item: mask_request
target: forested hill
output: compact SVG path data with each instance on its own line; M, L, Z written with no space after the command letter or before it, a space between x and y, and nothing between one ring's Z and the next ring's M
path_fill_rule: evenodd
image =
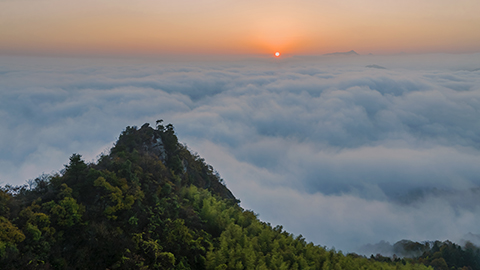
M160 120L154 129L145 123L140 129L127 126L108 155L101 156L97 163L87 163L77 154L73 154L64 170L55 175L42 175L27 185L18 187L5 186L0 189L0 269L432 269L407 259L384 262L355 255L347 255L306 242L302 236L294 236L283 230L281 226L273 227L258 220L253 212L243 210L217 173L200 157L191 153L187 148L178 142L172 125L163 126Z

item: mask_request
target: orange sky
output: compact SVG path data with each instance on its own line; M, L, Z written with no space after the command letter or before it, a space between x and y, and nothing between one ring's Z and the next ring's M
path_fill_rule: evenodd
M361 54L384 54L404 52L418 53L427 52L480 52L480 1L475 0L323 0L272 1L268 0L134 0L0 0L0 53L31 54L107 54L268 54L278 50L286 54L320 54L338 51L354 50Z

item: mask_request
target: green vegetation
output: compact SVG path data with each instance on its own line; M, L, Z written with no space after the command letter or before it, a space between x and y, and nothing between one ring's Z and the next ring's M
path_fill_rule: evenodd
M397 255L401 257L410 257L409 262L419 263L431 266L435 269L441 270L456 269L461 269L465 270L472 269L480 269L480 249L476 247L471 243L467 242L464 248L449 241L441 242L440 241L420 243L407 240L403 240L393 244L394 251L396 255L392 258L386 257L379 255L370 257L378 261L393 262L397 262L406 259L400 259Z
M185 146L179 144L172 125L163 126L158 120L155 129L146 124L139 129L135 127L127 127L109 154L101 156L96 164L86 164L78 154L72 155L69 163L60 173L52 175L42 175L27 185L18 187L6 186L0 189L0 269L239 269L431 269L417 260L391 260L382 263L376 258L367 258L351 254L347 255L306 242L302 236L294 236L284 231L281 226L273 227L269 224L259 221L254 212L244 210L239 206L239 202L225 186L213 168L197 155L192 154ZM437 268L435 261L439 257L433 254L427 263Z

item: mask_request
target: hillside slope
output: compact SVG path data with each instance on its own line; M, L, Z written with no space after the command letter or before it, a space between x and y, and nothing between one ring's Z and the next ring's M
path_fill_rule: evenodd
M200 157L191 153L186 147L179 143L172 125L163 126L158 120L155 129L146 124L141 127L127 127L109 153L99 158L98 162L90 164L84 162L79 154L73 154L64 170L54 175L42 175L27 185L19 187L6 186L0 189L0 269L270 269L430 269L426 266L407 260L398 260L394 262L381 262L354 255L347 255L306 242L301 235L296 237L283 230L281 226L274 227L259 220L254 212L243 210L234 196L226 187L217 173Z

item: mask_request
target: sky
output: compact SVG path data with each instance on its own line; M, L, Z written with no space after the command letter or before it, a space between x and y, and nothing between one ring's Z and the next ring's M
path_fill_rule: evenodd
M479 236L480 210L480 54L440 54L377 56L260 57L189 61L155 58L113 58L0 56L0 184L20 185L44 173L55 173L62 169L73 153L80 153L87 162L94 162L101 153L107 153L126 126L139 126L161 119L174 125L179 141L201 156L216 169L244 208L254 210L263 221L278 225L319 245L348 252L357 251L363 245L387 241L392 244L403 239L418 241L447 239L457 242Z
M0 0L0 185L20 185L42 174L59 172L73 153L80 153L87 162L94 162L101 153L107 153L126 126L140 126L161 119L174 125L180 141L199 154L218 171L244 208L254 210L263 221L283 225L285 229L316 244L349 252L361 250L362 245L403 240L478 240L480 217L480 31L480 0L363 0L234 1L230 0L136 0ZM353 50L360 55L323 55ZM278 59L272 56L277 50L282 54Z
M401 1L387 0L298 0L294 1L288 0L204 0L200 1L186 0L169 1L165 0L86 0L82 1L68 0L0 0L0 53L18 55L32 54L37 55L157 55L214 54L271 54L276 51L294 55L311 55L354 50L361 54L430 53L434 52L463 53L478 52L480 47L480 15L480 2L476 0L405 0Z

